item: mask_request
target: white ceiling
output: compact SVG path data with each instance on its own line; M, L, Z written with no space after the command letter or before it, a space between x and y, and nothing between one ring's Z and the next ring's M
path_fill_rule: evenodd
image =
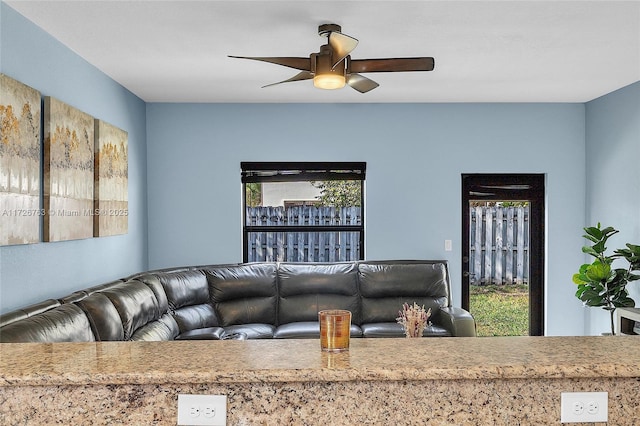
M254 1L57 1L5 0L6 3L142 99L149 102L554 102L585 102L640 80L640 1L453 1L357 1L266 0ZM394 73L371 73L365 75L381 84L379 88L363 95L348 87L335 91L316 90L310 81L295 82L262 89L263 85L287 79L298 71L277 65L231 58L226 55L255 56L307 56L327 40L317 35L317 26L323 23L340 23L343 32L361 41L351 56L355 59L413 56L434 56L437 63L433 72Z

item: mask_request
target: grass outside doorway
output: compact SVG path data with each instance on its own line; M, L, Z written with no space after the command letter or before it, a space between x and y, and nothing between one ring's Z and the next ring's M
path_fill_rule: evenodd
M478 336L529 336L528 324L529 318L529 289L527 285L488 285L484 286L470 285L470 311L475 318Z

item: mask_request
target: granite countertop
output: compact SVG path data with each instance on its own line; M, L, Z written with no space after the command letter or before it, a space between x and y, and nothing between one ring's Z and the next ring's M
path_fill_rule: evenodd
M476 338L370 339L352 339L349 352L334 354L320 352L319 340L178 341L164 342L113 342L34 344L0 344L0 386L22 386L103 384L229 383L339 381L364 380L374 381L403 380L537 378L640 377L640 341L634 336L599 336L595 337L510 337Z

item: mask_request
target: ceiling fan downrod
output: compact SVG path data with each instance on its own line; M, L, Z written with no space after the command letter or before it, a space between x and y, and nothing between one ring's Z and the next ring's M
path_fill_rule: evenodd
M332 32L336 32L341 33L341 26L336 24L323 24L318 26L318 32L319 36L321 36L328 37Z

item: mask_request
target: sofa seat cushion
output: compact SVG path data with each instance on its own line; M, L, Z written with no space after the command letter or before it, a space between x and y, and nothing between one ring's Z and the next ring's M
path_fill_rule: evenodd
M440 325L432 324L424 328L423 337L451 337L452 335L450 331Z
M235 325L224 327L225 332L224 334L226 335L238 333L243 333L247 335L247 339L272 339L275 331L275 326L269 324L251 323L248 324L243 324Z
M285 339L293 338L302 339L320 339L320 333L319 322L315 321L306 321L304 322L295 322L281 325L277 327L274 334L274 338ZM350 334L351 337L362 337L362 329L357 325L351 323Z
M202 328L190 330L180 334L176 336L175 340L219 340L223 337L225 330L221 327L209 327L205 328Z
M91 342L95 340L89 321L83 311L77 306L73 304L68 304L59 306L49 310L12 323L0 329L0 342L12 343L23 342L49 343L62 342Z
M380 323L372 323L361 325L363 337L367 338L390 338L405 337L403 326L395 322L382 322ZM431 325L426 327L423 333L423 337L450 337L451 333L446 329L440 326L431 324Z

